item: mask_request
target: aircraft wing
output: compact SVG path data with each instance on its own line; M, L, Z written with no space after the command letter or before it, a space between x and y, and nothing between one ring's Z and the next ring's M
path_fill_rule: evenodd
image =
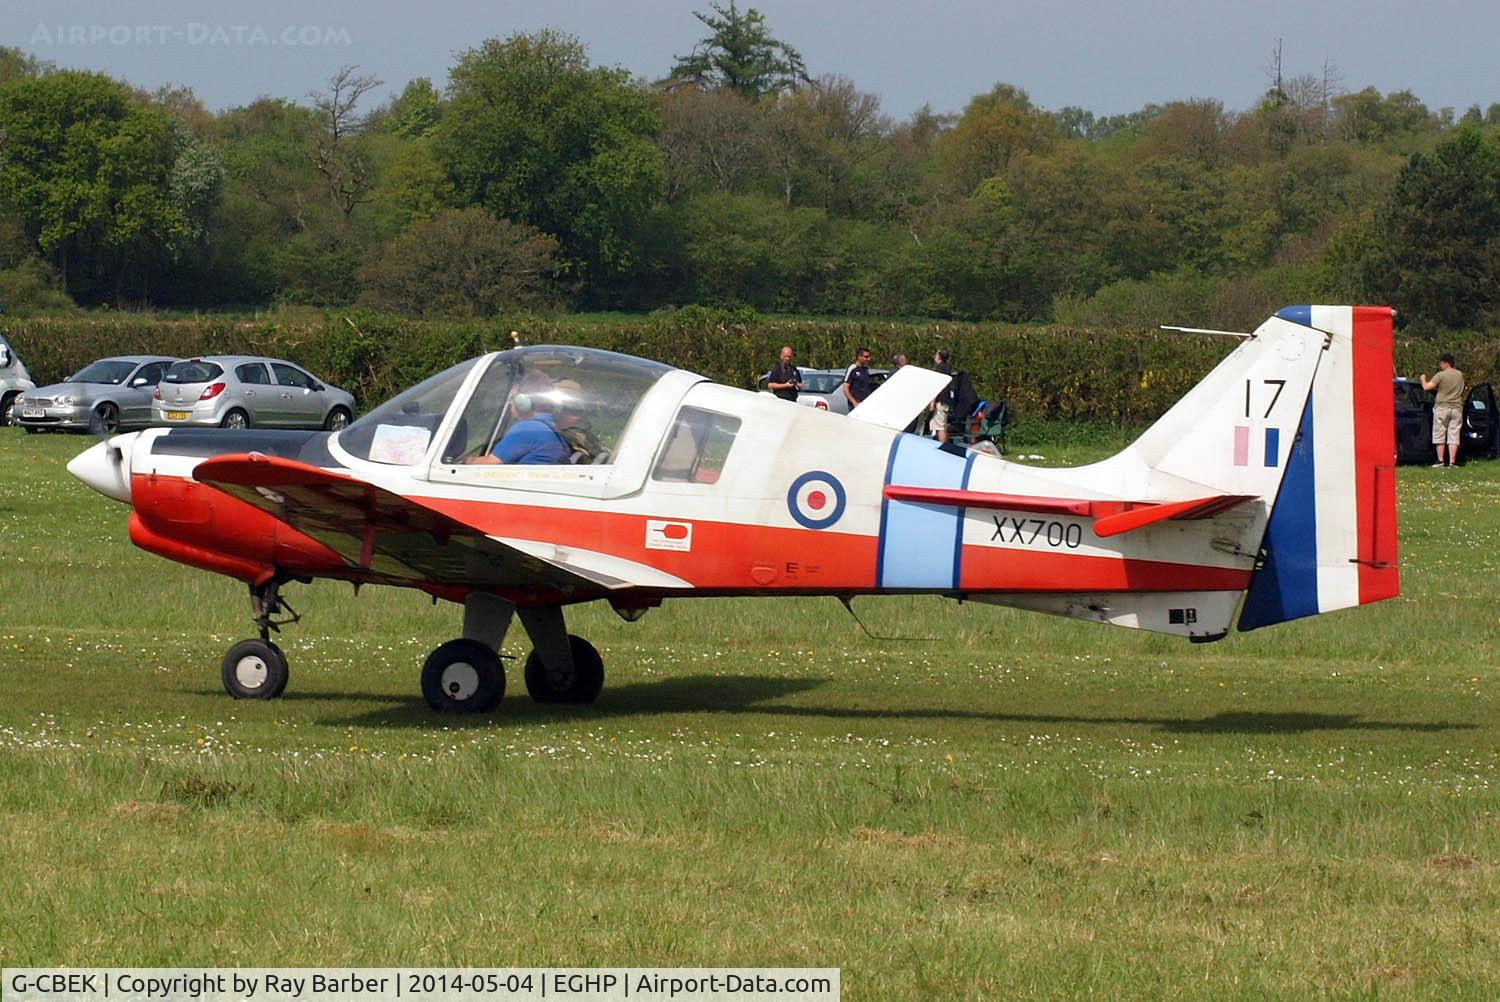
M952 377L913 365L906 365L895 371L863 401L850 411L849 416L854 419L895 430L904 429L921 414L950 381Z
M477 528L419 502L355 478L330 472L293 460L252 453L209 458L194 469L194 478L259 509L330 548L350 563L375 575L447 585L563 592L566 596L584 592L597 593L630 586L630 582L542 558L494 539Z
M1016 511L1093 518L1093 532L1101 538L1127 533L1162 521L1210 518L1244 502L1254 500L1254 496L1227 494L1170 502L1139 502L1048 497L897 485L892 484L883 488L886 499L933 505Z

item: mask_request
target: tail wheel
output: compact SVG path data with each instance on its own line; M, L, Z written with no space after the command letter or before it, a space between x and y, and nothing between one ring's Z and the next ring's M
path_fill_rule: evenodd
M228 649L221 667L221 675L226 691L235 699L273 699L282 696L289 678L289 668L285 656L278 646L268 641L252 639L241 642Z
M120 417L118 405L110 402L103 402L95 410L91 419L92 429L96 434L114 435L120 429Z
M221 427L228 429L244 429L250 426L249 417L243 409L235 408L226 413L221 422Z
M421 688L428 705L439 712L474 713L492 711L504 695L505 683L504 669L499 654L484 644L470 639L456 639L443 644L433 651L424 664L421 676Z
M351 418L349 411L342 407L335 407L329 414L323 427L329 431L338 432L349 425Z
M525 682L529 693L537 703L591 704L601 692L604 681L602 658L596 649L586 639L570 634L568 639L572 655L573 670L549 670L535 650L529 655L524 670Z

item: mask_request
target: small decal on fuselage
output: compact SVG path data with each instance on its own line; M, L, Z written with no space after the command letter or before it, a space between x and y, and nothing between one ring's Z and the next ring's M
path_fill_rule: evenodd
M692 547L692 523L649 519L646 521L645 544L646 549L688 552Z

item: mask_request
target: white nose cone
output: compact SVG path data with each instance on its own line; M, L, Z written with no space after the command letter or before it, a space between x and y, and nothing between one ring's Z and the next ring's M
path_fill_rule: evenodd
M111 498L127 503L131 501L130 464L131 450L140 433L130 433L99 442L70 461L67 466L68 471L91 488Z

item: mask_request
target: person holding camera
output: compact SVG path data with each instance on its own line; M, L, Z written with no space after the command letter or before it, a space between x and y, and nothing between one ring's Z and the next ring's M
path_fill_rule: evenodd
M781 347L778 363L771 370L768 381L768 389L778 398L792 402L796 401L803 384L800 370L793 365L793 349L790 345Z

